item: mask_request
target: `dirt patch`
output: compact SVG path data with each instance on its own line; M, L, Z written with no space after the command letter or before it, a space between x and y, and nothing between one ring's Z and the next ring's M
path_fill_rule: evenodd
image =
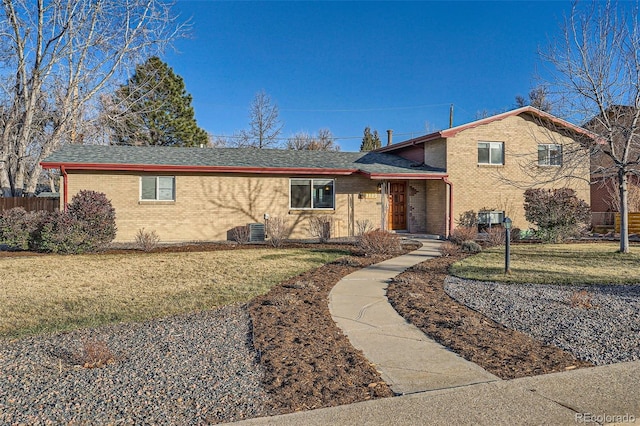
M571 354L554 346L545 345L527 335L510 329L459 303L445 293L444 284L450 265L462 257L451 256L429 260L413 267L394 279L389 286L387 295L394 308L406 319L436 341L501 378L508 379L564 371L569 369L593 366L591 363L577 359Z
M255 299L248 305L253 325L253 342L259 354L261 363L266 369L265 385L274 402L273 412L283 413L345 404L394 395L391 390L361 352L352 347L348 339L333 321L328 308L328 296L333 287L342 277L361 268L386 259L356 256L348 256L292 279L274 288L268 293Z

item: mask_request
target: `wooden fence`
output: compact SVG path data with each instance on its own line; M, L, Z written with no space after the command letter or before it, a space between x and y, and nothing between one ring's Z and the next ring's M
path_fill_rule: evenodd
M640 234L640 212L636 212L632 213L628 213L628 220L629 234ZM618 233L620 232L620 214L615 212L615 232Z
M58 210L60 201L59 198L47 197L10 197L4 198L0 197L0 211L8 210L17 207L21 207L28 211L36 211L40 210L49 211L53 211Z

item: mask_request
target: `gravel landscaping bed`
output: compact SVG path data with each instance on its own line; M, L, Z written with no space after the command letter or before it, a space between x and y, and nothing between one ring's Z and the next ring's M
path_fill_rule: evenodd
M640 359L640 286L630 285L610 285L568 286L521 284L506 284L468 280L449 276L445 281L445 291L456 300L507 327L530 335L546 344L557 346L574 354L577 358L601 365Z
M250 341L250 320L245 307L229 306L215 310L195 313L141 323L124 324L21 339L16 341L0 341L0 424L207 424L266 415L269 398L262 386L263 374ZM92 348L112 353L114 359L101 368L84 368L87 356L83 350Z

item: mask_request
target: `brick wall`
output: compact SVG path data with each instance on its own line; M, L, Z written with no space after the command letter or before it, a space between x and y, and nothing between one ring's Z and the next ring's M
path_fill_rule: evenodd
M358 176L340 176L335 179L336 199L335 211L298 211L289 209L289 176L210 174L212 175L176 174L176 198L174 202L139 202L140 174L120 172L68 172L69 199L80 190L89 189L104 192L111 201L116 210L116 221L118 229L116 240L120 242L133 241L138 229L154 230L163 242L227 240L227 232L237 226L255 222L263 222L265 212L272 217L284 217L290 230L290 238L309 238L309 216L319 214L326 214L333 219L333 236L353 236L357 220L370 220L376 228L380 226L380 196L377 192L377 182ZM376 194L375 198L360 195L365 193Z
M453 219L457 219L462 212L469 210L477 211L485 207L505 211L512 219L515 227L526 228L530 226L524 218L524 190L506 182L501 178L506 178L521 185L531 184L555 173L558 168L537 166L537 148L539 143L560 143L565 145L564 151L566 156L575 144L572 139L546 129L527 116L514 116L466 130L447 140L447 171L454 186L454 204ZM572 174L580 176L585 180L572 179L539 186L548 188L568 186L576 190L578 197L590 203L589 172L589 160L572 170ZM505 156L504 165L479 165L477 158L477 144L480 141L504 142Z

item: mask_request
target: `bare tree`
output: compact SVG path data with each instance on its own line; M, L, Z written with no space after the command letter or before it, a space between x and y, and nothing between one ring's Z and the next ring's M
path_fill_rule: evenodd
M532 106L542 111L552 113L552 103L549 99L549 95L548 90L545 86L538 86L530 91L527 99L520 95L516 95L516 107Z
M339 151L340 147L335 142L333 135L329 129L324 128L319 130L317 135L311 135L306 132L299 132L295 134L287 140L287 149L294 150L305 150L328 151Z
M251 104L249 112L250 121L250 125L249 129L240 131L233 137L233 144L238 147L245 147L266 148L278 146L278 137L282 131L283 125L279 119L279 110L277 105L272 103L271 99L264 90L257 93Z
M609 2L594 2L584 8L574 5L571 15L565 22L563 38L542 55L555 67L556 74L552 84L559 98L559 108L564 116L579 120L594 134L594 138L584 138L583 145L590 150L592 165L592 174L600 179L615 179L619 194L621 223L620 252L629 252L628 227L628 182L631 175L640 175L640 29L637 13L638 3L620 5Z
M162 50L167 43L184 32L185 27L177 22L171 13L171 5L157 0L62 0L53 2L42 0L4 0L2 4L3 17L0 21L0 188L2 196L33 195L41 172L40 161L64 143L82 143L97 111L94 104L100 94L114 78L124 74L128 68L141 59Z

